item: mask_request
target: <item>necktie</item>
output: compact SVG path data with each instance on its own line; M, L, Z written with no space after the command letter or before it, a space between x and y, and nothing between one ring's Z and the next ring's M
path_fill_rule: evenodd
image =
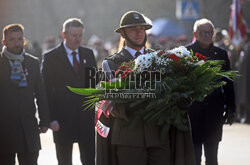
M141 52L139 51L138 50L135 54L135 58L137 58L140 54L141 56Z
M74 51L71 53L73 57L73 65L75 72L78 72L78 62L76 56L77 53Z

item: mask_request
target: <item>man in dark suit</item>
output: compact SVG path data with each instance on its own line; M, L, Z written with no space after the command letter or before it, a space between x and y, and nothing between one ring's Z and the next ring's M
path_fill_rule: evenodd
M160 139L160 126L145 123L142 119L133 127L124 124L124 122L129 122L129 118L135 114L136 108L129 108L129 105L119 104L114 106L111 112L113 117L110 116L106 121L104 115L101 116L100 121L103 125L111 127L108 137L103 137L98 134L97 159L97 163L101 165L119 165L156 165L177 164L172 158L170 139L170 135L169 133L165 139ZM114 31L118 33L125 39L125 45L122 50L109 57L103 61L103 69L108 77L110 79L114 78L114 73L123 62L128 62L134 59L141 54L148 53L153 51L144 47L147 40L146 30L150 29L152 25L144 15L136 11L130 11L125 13L121 19L120 25L121 26ZM185 158L180 156L179 159L181 159L179 165L186 165L188 164L193 165L192 154L192 148L186 149L187 153L184 153L185 146L184 145L178 148L185 154ZM108 153L112 152L113 156L109 156L106 151L105 154L108 158L104 159L102 153L105 151L105 147L110 147ZM105 143L110 143L113 145L104 145ZM189 143L192 147L191 137ZM109 161L112 163L107 163Z
M66 87L69 86L79 88L87 88L91 87L94 88L95 82L91 79L95 73L96 63L93 53L93 51L87 48L80 46L82 40L84 27L82 21L76 18L72 18L65 21L63 25L62 35L64 40L59 46L44 54L44 58L42 64L42 72L47 90L51 115L51 128L54 132L54 140L56 148L57 158L60 165L72 165L72 147L74 142L78 142L82 164L87 165L94 165L95 153L95 144L94 111L83 111L84 107L82 106L85 99L81 96L73 93Z
M0 128L1 132L0 139L0 164L7 165L14 165L16 154L20 165L36 165L39 153L41 147L39 133L45 133L49 126L49 110L44 86L39 67L39 62L38 58L26 53L23 46L24 42L23 31L24 27L20 24L12 24L6 26L3 31L3 49L0 55ZM40 121L38 126L36 114L38 108L38 112ZM36 106L34 101L36 97Z
M195 151L196 157L196 165L201 165L202 146L203 144L205 153L206 161L206 165L217 165L218 163L217 159L218 147L220 141L222 137L222 128L225 121L230 124L232 124L234 116L235 110L233 82L228 80L224 80L228 83L221 88L216 89L214 92L207 96L203 102L197 102L192 105L189 112L191 123L192 132ZM222 66L222 70L226 71L230 70L230 63L228 58L227 51L213 45L212 40L214 26L210 20L204 19L200 19L195 22L193 30L193 33L196 39L195 42L187 46L187 49L192 50L195 55L201 55L205 56L209 60L222 60L225 62Z

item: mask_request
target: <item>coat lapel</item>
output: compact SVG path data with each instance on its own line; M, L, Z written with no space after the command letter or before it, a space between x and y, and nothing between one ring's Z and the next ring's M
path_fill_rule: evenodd
M65 68L70 70L71 72L75 73L74 69L69 60L67 56L66 50L65 49L63 43L60 43L62 44L58 47L59 53L56 55L58 56L57 59L61 61L61 62L65 64Z

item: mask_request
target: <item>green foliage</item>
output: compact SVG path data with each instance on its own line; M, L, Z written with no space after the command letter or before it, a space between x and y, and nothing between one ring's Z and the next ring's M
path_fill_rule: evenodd
M116 89L124 89L127 85L127 83L125 82L116 81L114 82L107 82L101 81L100 83L102 88L107 89L105 90Z
M120 79L120 81L110 82L101 82L97 89L80 89L68 87L73 92L81 95L88 96L88 100L84 104L87 110L93 108L98 101L103 100L112 100L112 104L127 104L130 109L134 110L133 115L129 116L129 125L133 127L140 121L143 120L147 123L161 126L162 128L161 137L164 138L169 130L171 125L183 131L188 130L188 126L187 111L190 105L195 101L203 101L205 97L216 89L226 84L225 78L226 79L232 80L240 75L235 71L222 71L221 68L223 61L204 61L200 60L196 57L192 56L193 52L191 50L191 56L187 57L185 56L176 60L170 60L167 65L157 66L151 66L150 68L156 68L157 71L164 70L161 74L161 81L150 80L150 84L156 84L156 90L146 90L149 84L142 86L143 90L137 90L137 86L134 81L130 82L131 76L133 80L139 76L140 74L132 72L126 75L124 79ZM134 93L139 94L145 92L151 92L155 94L157 98L142 98L138 99L132 98L120 98L118 97L106 98L106 91L108 94L110 90L118 94L125 94ZM119 68L126 72L130 67L135 65L131 62L128 64L124 64ZM148 80L146 75L139 80L143 83ZM122 90L128 86L129 84L130 86L129 90Z
M94 95L101 93L101 92L105 90L101 89L89 88L75 88L68 86L67 87L68 89L73 92L77 94L85 96Z

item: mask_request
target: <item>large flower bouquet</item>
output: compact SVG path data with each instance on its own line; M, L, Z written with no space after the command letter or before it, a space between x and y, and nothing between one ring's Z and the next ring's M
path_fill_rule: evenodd
M146 122L162 126L163 133L169 130L171 125L181 130L187 130L187 108L195 101L201 101L210 93L215 89L226 84L224 80L225 78L231 80L238 75L235 71L224 71L220 68L224 61L217 61L207 60L206 57L200 54L193 55L192 51L188 51L185 47L181 46L172 50L162 50L141 55L133 61L122 64L115 73L115 78L111 81L107 82L103 81L94 89L82 89L68 87L75 93L87 96L90 99L85 102L86 109L91 108L97 104L104 100L111 100L112 104L119 104L124 103L135 109L134 113L129 119L129 123L135 124L138 119L142 119Z

